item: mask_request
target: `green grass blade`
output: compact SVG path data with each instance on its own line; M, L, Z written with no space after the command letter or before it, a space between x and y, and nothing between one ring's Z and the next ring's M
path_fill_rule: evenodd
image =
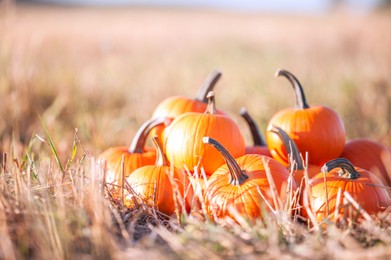
M48 144L52 152L59 167L62 173L65 173L64 169L60 160L56 149L53 141L51 137L47 127L46 124L41 116L39 116L41 123L45 133L47 136L48 140Z

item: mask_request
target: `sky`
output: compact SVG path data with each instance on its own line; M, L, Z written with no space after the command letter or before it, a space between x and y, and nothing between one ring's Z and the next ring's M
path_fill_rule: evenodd
M99 5L126 5L130 4L145 5L174 6L203 7L207 7L229 9L251 11L279 11L286 12L284 11L295 12L323 12L329 10L333 2L344 2L359 10L369 10L378 4L382 0L345 0L341 1L335 0L275 0L269 1L247 0L35 0L35 2L57 3L68 4Z

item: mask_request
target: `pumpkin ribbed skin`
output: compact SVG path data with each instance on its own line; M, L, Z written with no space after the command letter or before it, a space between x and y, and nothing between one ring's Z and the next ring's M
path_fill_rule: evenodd
M342 153L341 157L349 160L352 164L356 166L367 170L371 172L377 176L386 186L391 186L391 149L380 143L368 139L362 138L354 139L347 142Z
M295 143L288 135L284 130L277 126L273 126L269 131L276 134L280 138L284 145L286 151L289 156L289 163L285 163L285 161L279 161L279 162L293 171L293 176L297 184L299 185L302 183L305 172L305 164L301 156L300 152ZM306 166L307 170L308 178L311 178L320 172L321 168L320 166L312 164Z
M209 175L215 171L220 166L224 163L224 159L219 154L213 147L205 146L202 142L203 136L209 136L221 142L234 157L239 157L245 153L245 144L243 136L235 122L229 116L198 113L186 113L179 116L173 121L168 130L167 137L165 144L165 149L167 157L174 166L180 169L184 169L185 165L192 172L196 166L204 168L206 174Z
M170 166L163 166L149 165L138 168L127 178L127 181L135 193L149 206L153 206L161 212L171 216L177 208L174 198L174 189L169 177L171 173L183 201L184 201L186 210L189 211L190 209L192 194L192 190L187 188L192 186L191 185L187 175L181 171L174 168L170 168ZM125 204L128 207L134 207L133 203L128 194ZM186 190L188 192L185 197Z
M194 99L184 97L180 96L174 96L165 99L158 105L153 113L152 118L162 117L163 116L171 118L174 118L179 115L186 112L204 112L208 104L201 101Z
M184 113L189 112L197 112L202 113L206 110L208 101L206 96L208 92L213 90L216 84L221 76L221 72L217 71L213 71L207 78L201 87L197 96L195 99L190 98L181 96L175 96L169 97L160 102L152 114L152 118L156 118L165 117L169 119L165 125L159 126L151 131L151 136L157 135L159 139L163 144L165 140L165 133L166 129L171 122L178 116ZM217 113L223 114L225 113L221 111L217 111Z
M299 150L304 153L308 152L309 163L317 165L321 165L330 160L339 157L343 151L345 142L345 129L341 117L333 110L326 106L315 106L309 107L305 100L304 93L298 81L293 75L286 71L281 70L277 73L286 77L290 80L296 91L296 107L282 110L276 113L269 121L268 130L273 125L280 127L285 131L296 144ZM282 141L275 135L268 132L267 133L267 144L272 155L277 161L288 163L288 157Z
M208 214L214 217L220 218L229 217L237 220L237 216L229 209L232 207L243 217L253 221L261 217L261 211L264 201L259 191L274 210L280 207L274 204L271 187L267 176L266 169L270 170L276 189L276 194L284 204L285 198L285 190L288 184L289 172L285 167L270 157L257 154L248 154L235 159L218 143L210 138L204 138L210 143L215 142L214 146L218 145L219 150L227 162L217 169L208 180L208 185L205 191L205 196ZM296 184L292 179L292 188L296 190Z
M186 113L179 116L173 121L167 130L167 136L164 145L167 158L177 169L187 169L193 173L196 166L199 169L203 167L207 175L211 175L216 169L224 163L224 159L220 156L218 151L212 147L206 146L202 143L203 136L209 136L221 142L234 157L238 157L244 154L245 150L245 145L244 138L237 124L229 117L225 115L215 114L214 105L214 93L213 98L205 113Z
M327 172L325 177L323 171L311 179L310 183L313 211L317 220L321 221L328 216L328 211L331 220L333 221L337 218L334 214L337 203L337 199L338 189L341 188L341 199L338 205L342 206L344 197L343 193L346 191L354 198L367 213L374 214L384 211L386 207L391 206L391 200L389 195L386 190L381 186L385 185L375 175L368 171L360 168L351 166L355 171L357 175L353 177L348 177L340 175L341 169L340 167L333 168ZM345 208L340 208L338 212L339 217L343 216ZM327 211L327 206L326 201L328 201L329 208ZM333 161L343 160L345 160L341 158ZM360 216L357 220L361 220Z
M193 192L190 182L186 173L170 166L168 161L164 155L160 145L158 148L158 153L155 165L149 165L141 167L136 170L128 177L126 179L132 190L136 194L149 206L154 207L161 212L170 216L177 210L181 210L181 205L175 201L175 191L178 191L187 211L190 211L190 208ZM134 207L134 202L131 198L132 192L126 196L125 203L126 207ZM157 142L157 138L153 141Z
M208 180L208 187L205 191L210 214L214 214L219 218L227 216L234 218L236 217L229 212L229 207L232 206L243 216L249 219L254 220L261 216L261 204L263 200L258 191L258 187L261 191L263 196L267 199L269 204L275 209L278 207L274 204L268 179L266 173L262 157L266 158L267 166L271 172L279 195L284 193L283 187L285 188L288 183L289 171L283 166L272 158L266 156L255 154L247 154L236 159L236 160L241 169L248 175L248 179L241 185L232 185L230 182L231 178L229 172L228 166L226 164L217 169ZM283 201L287 198L281 197ZM296 188L295 182L293 187Z

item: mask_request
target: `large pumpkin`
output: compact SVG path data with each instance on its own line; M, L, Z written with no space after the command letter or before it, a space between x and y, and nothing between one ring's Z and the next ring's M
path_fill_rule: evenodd
M180 213L184 209L190 211L193 193L192 187L186 173L170 166L168 161L156 136L153 139L157 152L156 162L155 165L147 165L139 168L133 172L130 176L126 178L131 190L125 197L125 205L131 208L136 206L137 199L132 196L137 196L146 204L151 207L154 207L161 212L170 216L174 213Z
M246 146L246 154L260 154L268 156L272 156L260 131L258 126L255 121L249 113L245 107L241 107L240 114L246 122L249 127L253 141L253 144L249 146L250 145Z
M356 166L370 171L378 177L379 177L384 184L391 187L391 149L380 143L364 138L357 138L359 139L354 139L347 142L342 153L341 157L345 158L352 162Z
M282 110L275 114L269 121L268 128L271 128L273 124L283 129L296 144L299 150L303 153L308 152L309 163L319 165L321 165L330 160L339 157L344 149L345 139L345 132L344 125L339 115L333 110L325 106L314 106L310 107L307 103L303 90L299 82L295 76L286 70L279 70L275 75L286 77L291 83L294 88L296 96L296 107ZM284 148L282 140L274 134L268 131L266 135L267 139L267 144L273 157L279 160L288 163L288 156Z
M181 114L188 112L204 112L206 109L208 101L207 96L208 92L213 90L216 84L221 76L221 72L217 71L213 71L207 78L202 85L196 98L194 99L182 96L175 96L169 97L160 102L152 114L152 118L167 117L172 121L173 119ZM157 127L151 132L151 136L157 135L159 139L163 144L166 137L164 135L167 125L162 125ZM218 113L223 113L222 111L218 111Z
M282 205L285 205L287 199L292 197L286 193L286 188L293 193L296 188L296 184L294 180L289 178L289 171L283 166L271 157L255 154L247 154L240 157L235 160L225 148L220 143L213 139L208 137L204 137L202 142L214 146L226 163L217 169L208 180L208 185L205 191L205 197L207 210L210 216L218 219L228 217L238 220L236 212L242 217L251 221L262 218L262 208L264 207L270 210L283 210ZM268 171L270 174L268 178ZM292 205L295 203L291 201Z
M340 158L327 162L322 168L322 172L312 178L310 182L310 196L311 200L308 204L312 207L312 211L318 221L322 221L327 217L332 221L338 222L346 215L351 215L359 221L363 218L363 213L355 209L349 213L348 207L344 204L345 192L348 192L351 196L365 212L371 215L381 212L391 205L391 201L390 197L379 178L370 172L361 168L355 167L345 158ZM339 188L341 189L339 202L337 199ZM303 211L305 216L307 216L306 211Z
M202 142L202 137L207 136L214 138L223 144L235 158L245 154L245 145L244 138L238 126L230 117L216 113L214 92L210 92L208 96L209 100L207 109L204 113L188 112L176 117L167 130L165 144L165 151L168 159L173 165L179 169L187 170L193 172L202 167L207 175L211 175L216 169L224 163L224 159L219 154L216 150L211 147L205 146Z
M142 166L154 164L156 159L156 153L154 149L144 147L149 133L156 126L164 124L166 118L154 118L146 121L138 130L131 143L130 147L125 146L111 147L107 149L98 156L98 160L102 166L106 165L106 183L114 185L114 191L116 186L122 186L122 174L125 177L129 176L133 171Z

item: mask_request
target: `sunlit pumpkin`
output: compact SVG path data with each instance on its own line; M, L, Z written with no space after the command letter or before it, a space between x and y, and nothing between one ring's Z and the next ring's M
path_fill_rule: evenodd
M146 148L145 145L149 132L156 126L164 124L166 118L154 118L146 121L138 130L131 143L130 147L123 146L115 147L110 147L98 156L98 160L102 167L106 164L106 183L111 184L113 189L122 185L122 174L125 177L129 176L133 171L142 166L147 165L154 165L156 158L156 153L154 148Z
M206 109L208 101L207 96L208 92L213 90L216 84L221 76L221 72L217 71L213 71L207 78L202 85L196 98L194 99L182 96L175 96L169 97L160 102L152 114L152 118L166 117L170 119L170 122L176 117L183 113L190 112L199 112L203 113ZM159 139L163 144L165 139L164 133L166 129L167 125L162 125L157 127L151 132L150 136L157 135ZM216 112L224 114L222 111L218 111Z
M296 107L282 110L276 113L270 120L268 125L268 129L274 125L283 129L296 144L299 150L303 153L308 152L309 163L319 165L321 165L330 160L339 157L344 149L345 139L345 131L343 122L339 115L333 110L325 106L314 106L310 107L307 103L303 90L299 82L295 76L286 70L279 70L275 75L286 77L290 82L294 88L296 97ZM268 131L266 134L267 144L273 157L288 164L288 156L285 150L282 140L276 135Z
M317 221L322 221L327 217L332 221L340 221L344 216L351 217L355 220L360 221L363 217L363 213L358 212L358 210L347 206L348 203L344 202L345 194L344 192L348 192L351 196L365 212L371 215L381 212L391 205L391 199L385 188L383 183L375 175L368 171L354 166L346 158L338 158L326 163L322 168L322 172L313 177L310 182L310 200L309 204ZM340 196L340 200L337 200L339 188L341 189ZM307 216L306 211L303 211L305 216Z
M226 163L217 169L208 180L208 185L205 191L206 206L209 214L214 218L219 219L229 217L238 221L238 215L251 221L262 218L262 211L263 205L268 211L283 210L283 206L288 198L292 197L286 193L286 189L292 192L296 189L296 184L294 180L289 177L289 172L286 168L271 157L255 154L246 154L236 159L217 141L209 137L204 137L203 142L214 147L219 152ZM269 178L267 172L270 172Z
M391 186L391 149L380 143L364 138L357 138L359 139L354 139L347 142L342 153L341 157L348 159L352 164L356 166L370 171L382 180L381 181L386 185Z
M289 169L293 174L295 180L298 185L303 182L303 178L305 174L306 169L307 169L308 178L311 178L320 172L321 166L316 165L312 164L308 164L306 168L303 160L303 155L300 154L300 152L295 143L284 130L277 126L273 126L269 131L279 136L283 143L285 151L288 155L289 159L289 165L284 161L278 161Z
M156 136L152 138L157 152L156 163L153 165L149 165L143 166L134 171L130 176L126 178L131 190L125 197L125 205L130 208L135 207L135 201L138 201L132 196L136 196L149 206L154 207L159 211L169 216L175 213L179 213L184 209L190 211L193 193L192 187L188 178L187 174L170 166L168 161Z
M254 120L245 107L241 107L240 114L244 119L249 127L253 141L253 145L249 146L246 146L246 154L260 154L268 156L272 156L262 136L258 126Z
M203 113L189 112L176 117L167 130L165 145L165 151L168 159L176 168L193 172L196 168L200 169L203 168L207 176L212 174L216 169L224 163L224 160L214 148L209 146L205 146L202 142L202 137L207 136L214 138L223 144L230 153L235 157L239 157L245 153L245 145L244 138L238 126L229 116L216 113L214 92L211 92L207 95L209 100L207 110Z

